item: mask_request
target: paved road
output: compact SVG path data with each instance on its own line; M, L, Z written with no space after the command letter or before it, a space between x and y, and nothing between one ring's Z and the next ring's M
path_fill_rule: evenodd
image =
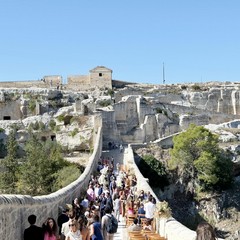
M123 160L125 155L124 153L126 149L125 148L123 152L119 152L121 151L118 149L113 149L111 150L106 150L102 151L102 157L106 159L109 158L110 160L113 156L114 160L114 168L116 168L116 163L118 162L119 164L123 164L124 160Z

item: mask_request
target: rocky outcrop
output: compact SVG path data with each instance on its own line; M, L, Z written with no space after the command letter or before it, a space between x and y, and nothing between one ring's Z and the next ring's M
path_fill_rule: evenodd
M203 125L207 125L209 122L209 117L206 115L182 115L180 116L180 120L179 124L182 130L186 130L189 126L192 123L199 126Z
M87 125L84 126L84 128L79 128L81 127L77 124L72 124L68 126L63 126L60 131L56 133L56 141L62 146L66 148L70 151L84 151L89 150L87 151L93 150L93 120L90 116L87 121Z

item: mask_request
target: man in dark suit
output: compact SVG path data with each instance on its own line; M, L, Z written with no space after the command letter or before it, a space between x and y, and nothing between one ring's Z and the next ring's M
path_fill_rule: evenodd
M30 225L30 227L24 230L24 240L43 240L44 238L44 236L42 228L35 225L36 221L36 217L35 215L31 215L28 217L28 221Z

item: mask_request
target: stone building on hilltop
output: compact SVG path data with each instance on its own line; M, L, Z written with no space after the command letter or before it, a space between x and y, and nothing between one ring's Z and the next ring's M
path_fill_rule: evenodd
M112 70L103 66L98 66L89 71L89 75L79 75L69 76L67 79L66 89L81 90L88 90L96 88L107 88L112 89Z
M102 89L108 88L112 90L112 70L103 66L98 66L90 70L88 75L73 75L67 77L67 83L63 85L63 81L62 76L58 75L47 75L39 80L20 81L16 81L0 82L0 88L37 88L60 89L63 87L68 90L81 91L92 90L97 88Z

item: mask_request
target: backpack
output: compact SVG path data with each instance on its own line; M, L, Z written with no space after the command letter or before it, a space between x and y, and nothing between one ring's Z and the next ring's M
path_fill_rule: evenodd
M106 227L106 231L111 234L113 234L117 232L118 224L118 222L116 218L112 215L111 216L111 217L107 215L107 216L109 219L108 223Z

